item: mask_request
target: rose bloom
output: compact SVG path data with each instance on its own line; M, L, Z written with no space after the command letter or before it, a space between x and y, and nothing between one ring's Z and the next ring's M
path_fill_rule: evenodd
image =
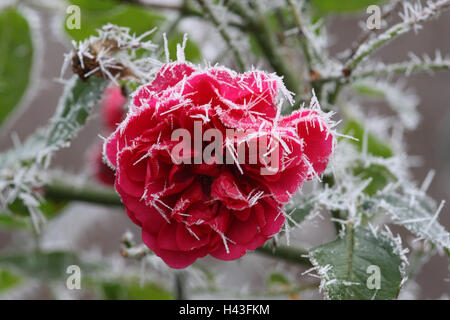
M103 94L103 98L101 104L101 115L104 127L110 132L115 130L118 124L122 122L124 118L125 112L125 105L127 100L122 91L121 87L116 85L112 85L105 90Z
M111 169L108 165L104 163L102 155L102 143L94 143L87 151L86 156L86 160L89 165L89 173L98 183L103 184L109 186L113 186L115 181L115 171Z
M100 105L100 112L104 135L109 135L116 129L118 124L122 122L125 116L125 107L127 100L122 91L121 87L114 85L112 85L105 90L103 94L103 98ZM103 184L113 186L115 179L115 172L108 165L103 162L102 151L102 144L95 142L88 150L86 156L90 171L97 181Z
M199 69L189 64L177 62L164 65L152 83L140 87L133 96L127 117L104 144L104 155L106 160L116 171L115 185L129 216L142 230L142 241L171 268L186 268L199 258L209 255L222 260L233 260L242 257L247 251L256 249L280 231L285 219L283 206L305 181L322 173L325 168L334 143L327 116L318 109L303 109L286 116L280 116L281 94L287 92L280 78L275 75L256 70L241 74L222 67ZM218 129L225 135L226 129L251 130L258 133L234 139L228 147L222 144L224 155L229 148L236 149L239 144L259 140L263 135L270 141L269 148L279 144L278 166L272 174L262 175L261 170L265 165L261 158L255 164L243 163L222 164L211 162L198 164L174 163L171 151L179 142L171 138L174 130L181 128L193 133L194 121L201 121L203 133L209 129ZM194 157L195 151L182 157Z

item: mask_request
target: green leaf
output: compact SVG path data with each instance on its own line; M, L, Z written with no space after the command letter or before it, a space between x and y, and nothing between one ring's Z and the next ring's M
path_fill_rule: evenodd
M402 225L416 235L424 239L428 240L432 243L445 249L450 250L450 234L439 222L436 215L437 207L434 200L420 192L416 192L404 195L397 192L390 192L377 195L368 201L372 201L378 209L381 209L391 215L395 223Z
M0 154L0 167L16 167L19 162L24 168L36 163L44 163L46 158L52 155L52 152L64 147L73 139L81 128L85 123L93 107L97 104L101 97L104 90L108 84L109 80L94 77L90 77L87 81L81 81L78 76L74 76L68 81L63 94L56 109L55 114L50 120L48 125L44 128L36 130L35 133L29 136L20 147L11 150Z
M77 76L73 76L66 86L55 113L46 127L36 130L34 134L28 137L21 146L0 154L0 167L4 173L4 186L16 191L9 195L9 210L14 213L27 213L31 210L39 213L36 217L41 217L42 213L49 217L59 212L65 203L48 203L40 201L41 197L35 190L42 186L43 180L39 173L47 168L54 152L68 145L85 123L92 109L99 101L110 80L92 77L85 81L80 80ZM40 218L35 220L34 226L38 232L44 220ZM8 191L2 188L1 192Z
M312 248L309 253L311 261L317 268L328 297L333 300L338 299L395 299L398 295L403 277L404 262L401 256L402 247L389 234L385 233L374 234L370 231L361 227L355 229L348 227L343 237L331 242ZM373 285L372 278L375 274L368 266L375 266L379 268L380 274L379 289L375 288L369 289L368 285Z
M0 265L14 270L34 279L47 280L55 280L67 277L66 271L68 266L73 265L79 266L84 274L88 273L97 269L97 266L83 262L77 255L71 252L62 251L40 252L36 251L34 252L24 252L4 253L0 255Z
M22 281L21 277L7 270L1 269L0 270L0 294L15 287L19 285Z
M103 295L106 300L168 300L173 299L173 295L168 291L164 289L158 285L151 283L146 283L141 287L137 279L131 281L126 279L121 280L117 280L105 281L100 284Z
M94 77L90 77L87 81L83 81L77 76L73 76L60 101L56 112L51 121L46 143L48 147L55 145L61 146L73 138L81 127L84 125L92 109L100 99L109 81L105 79Z
M46 218L52 218L60 214L68 203L65 201L53 201L49 199L45 198L40 202L39 210L43 213ZM20 220L24 217L29 216L29 211L27 207L22 200L18 198L8 204L8 209L13 215L7 215L13 217L14 220Z
M393 152L390 146L380 140L369 132L367 135L367 152L372 155L381 157L388 158L393 156ZM361 124L354 120L349 120L346 124L344 130L344 134L353 136L355 138L359 141L351 140L352 143L356 145L359 151L362 151L363 147L364 128Z
M367 147L367 153L375 157L388 158L393 156L393 152L390 146L379 139L369 131L365 138L364 126L355 120L351 119L347 121L347 122L344 128L344 134L352 136L359 141L352 140L348 140L355 145L358 151L363 152L363 147L364 139L366 139ZM381 190L390 183L395 181L395 177L387 167L373 164L367 167L355 161L354 174L359 176L364 180L371 179L370 184L364 189L364 193L368 195L372 195Z
M372 164L368 167L358 166L353 170L354 174L359 176L361 179L366 180L371 179L371 181L367 187L362 191L367 195L371 196L375 194L380 190L387 186L391 182L395 181L395 177L393 175L386 167L379 165Z
M253 54L258 58L263 56L263 52L259 45L258 41L256 37L253 33L249 33L249 46Z
M26 19L14 8L7 8L0 12L0 126L13 111L20 102L29 84L33 59L33 47L30 27Z
M51 200L48 198L44 198L44 199L41 203L39 208L40 210L44 215L47 219L51 219L63 213L68 203L67 201L55 201Z
M141 34L148 31L161 24L165 19L163 16L140 6L129 4L123 4L119 1L109 0L70 0L71 3L79 6L81 10L81 24L80 29L75 29L69 30L66 25L64 27L67 33L75 40L82 40L96 34L96 29L100 29L104 25L108 23L130 28L132 33Z
M366 79L357 82L352 85L355 92L371 99L383 99L392 110L397 114L399 119L407 129L411 130L416 128L420 121L420 115L417 109L420 99L413 93L409 90L401 83L393 83L386 81L379 80L375 81L370 79Z
M0 213L0 229L9 229L13 230L20 229L27 229L31 226L30 223L29 219L12 214Z
M274 272L270 274L267 280L269 285L289 285L290 282L287 279L282 273L276 272Z
M381 98L385 97L385 96L384 92L372 86L366 85L366 84L362 82L359 82L355 84L354 83L353 87L357 93L367 96L377 98Z
M22 213L24 208L34 217L33 222L34 230L38 233L45 220L42 213L48 216L55 215L64 204L55 206L41 201L41 195L36 190L42 186L43 181L42 172L48 168L53 154L61 148L67 147L85 123L92 109L99 101L110 80L92 77L83 82L77 76L73 76L66 86L55 113L46 127L36 130L34 134L28 137L22 145L0 154L0 166L2 173L3 185L0 192L7 193L10 207L17 204L16 208L8 208L14 213Z
M272 30L273 34L282 34L289 24L293 24L292 14L287 7L280 7L275 10L269 10L261 13L261 19L265 19L264 20L270 30ZM261 47L261 44L258 39L258 34L255 34L260 31L248 32L249 40L249 46L252 52L255 56L259 58L264 56L264 51ZM286 23L281 27L279 17Z
M266 283L266 288L268 293L287 292L294 288L293 287L289 281L282 273L278 272L271 272L267 278Z
M320 13L350 13L359 11L364 10L371 5L380 4L386 0L311 0L309 1Z
M201 62L202 58L201 52L198 46L192 40L188 40L184 51L186 60L192 62ZM175 35L171 36L168 40L168 47L170 55L170 59L174 61L177 60L177 43L182 44L184 35L180 33L176 33Z
M284 209L286 213L291 217L287 220L290 226L294 226L294 222L298 224L302 222L315 208L316 201L316 197L313 195L304 196L300 197L296 195L291 201L286 204Z

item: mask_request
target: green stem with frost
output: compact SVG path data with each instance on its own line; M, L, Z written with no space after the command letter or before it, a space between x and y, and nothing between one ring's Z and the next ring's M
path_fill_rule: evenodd
M213 10L208 2L204 0L197 0L197 2L202 8L211 21L216 27L224 40L232 52L234 56L241 72L246 70L244 60L238 48L233 42L233 40L227 30L225 25L219 21Z
M241 17L247 25L249 30L254 36L258 44L269 63L277 74L283 77L284 83L289 90L297 94L301 93L300 90L300 83L290 67L286 64L285 59L279 51L280 46L276 39L265 18L261 13L257 2L255 2L257 16L255 16L249 13L247 9L242 4L240 1L229 0L225 2L230 11Z
M121 206L123 205L119 196L112 188L100 187L101 186L73 185L55 180L50 183L46 184L43 189L45 196L53 200L68 201L79 201L110 206ZM306 266L310 266L311 264L308 258L304 257L307 253L305 250L286 246L275 246L268 244L255 250L256 252L281 259L290 262L300 264Z
M429 20L441 12L450 8L450 0L445 1L441 1L431 10L429 6L418 13L416 17L412 17L394 25L386 31L380 34L373 39L362 43L356 51L356 53L349 59L345 65L344 70L350 72L356 68L364 59L374 53L378 49L392 40L414 28L416 24Z
M350 77L340 76L322 78L315 81L312 83L318 84L322 84L330 82L334 82L344 84L349 84L361 79L372 77L386 76L394 74L404 74L408 75L412 73L421 72L433 71L450 70L450 60L445 59L441 61L428 61L408 62L389 64L380 67L370 68L354 73Z

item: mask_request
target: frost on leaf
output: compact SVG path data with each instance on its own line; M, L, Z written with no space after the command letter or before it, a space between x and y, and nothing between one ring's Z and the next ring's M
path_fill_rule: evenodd
M109 81L102 79L94 78L85 83L75 77L74 76L67 86L54 116L50 121L50 125L48 129L46 145L49 148L60 148L67 142L73 138L85 123L92 109L100 99L102 93Z
M394 237L390 231L377 232L376 230L370 230L360 227L348 227L343 235L335 241L312 248L309 252L310 259L314 266L308 273L315 270L321 278L321 284L320 288L325 290L326 298L333 299L395 299L398 295L401 286L404 280L404 270L407 263L404 255L408 250L402 249L400 237ZM376 268L379 272L380 279L370 278L378 276L370 271Z
M143 40L154 31L153 29L139 36L130 33L130 29L108 24L98 31L98 35L78 43L74 43L75 50L66 55L60 78L71 64L73 71L79 76L74 76L69 80L62 80L66 87L53 116L46 127L39 129L22 143L17 142L15 148L0 154L0 209L7 211L10 204L18 200L28 209L35 228L38 232L45 221L39 207L42 199L37 190L45 185L47 178L44 170L49 167L52 156L57 150L69 146L70 142L84 125L88 118L92 109L99 101L103 92L110 80L115 81L120 78L132 78L139 81L146 81L153 76L152 69L160 63L147 54L143 54L137 50L149 52L157 47L149 41Z
M416 129L420 120L420 116L417 109L419 102L419 97L405 88L404 82L390 83L386 81L375 81L371 79L367 79L356 82L353 86L358 92L371 97L380 97L384 98L390 107L398 116L403 126L408 130Z
M439 222L438 218L443 208L445 201L442 201L438 207L434 200L429 197L421 190L410 188L402 191L398 189L388 188L368 201L367 203L384 212L390 215L395 223L403 226L419 237L420 240L426 240L432 243L441 249L450 250L450 234Z
M29 211L35 229L39 231L45 221L39 209L42 198L35 190L45 185L46 177L44 171L49 166L52 155L61 148L67 147L85 123L92 109L101 98L101 94L109 82L104 79L94 78L84 83L75 76L67 84L63 95L60 100L55 114L50 121L47 127L39 129L22 144L18 142L15 148L4 153L0 154L0 208L8 212L8 205L19 199Z
M424 7L419 0L414 2L404 1L403 4L403 11L399 14L401 21L393 26L362 44L358 49L352 59L347 62L346 68L350 69L354 69L360 62L364 60L377 50L393 39L412 30L417 31L421 29L423 23L437 16L442 12L450 8L450 0L441 0L437 1L427 1Z

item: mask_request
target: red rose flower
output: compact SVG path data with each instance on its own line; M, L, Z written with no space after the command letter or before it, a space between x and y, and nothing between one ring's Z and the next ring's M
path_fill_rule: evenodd
M103 94L103 98L101 104L101 110L103 123L108 132L114 131L119 123L123 121L125 113L124 107L127 101L126 97L124 96L120 87L116 86L111 86L105 90Z
M86 159L89 165L89 172L99 183L110 186L113 186L115 181L115 171L108 166L103 160L102 153L102 143L94 143L88 150L86 155Z
M327 119L319 109L297 111L286 117L280 116L280 93L287 92L280 78L272 74L256 71L239 74L223 67L213 67L201 70L184 63L170 63L163 66L153 82L140 88L134 95L127 117L104 144L104 157L116 171L115 187L121 197L130 218L142 228L143 242L172 268L184 268L199 258L208 255L224 260L233 260L262 245L282 228L284 221L283 205L305 180L322 173L325 168L334 143ZM198 163L195 159L205 151L205 135L200 143L201 149L196 148L198 128L203 134L211 129L226 136L218 144L220 150L211 153L212 157ZM178 159L174 159L174 150L181 145L178 139L174 139L173 134L178 128L194 136L193 147L175 153ZM267 141L266 147L256 155L250 151L252 144ZM224 163L216 160L226 153L233 161ZM241 158L237 151L242 145L247 152ZM226 130L233 130L242 134L229 137Z
M123 94L121 88L117 86L111 86L105 90L103 94L103 98L100 106L101 108L101 117L106 135L110 135L116 128L118 124L122 122L125 116L125 105L127 100ZM115 179L115 172L103 161L102 152L102 144L96 142L89 149L87 155L87 162L88 160L90 170L97 181L103 184L113 186Z

